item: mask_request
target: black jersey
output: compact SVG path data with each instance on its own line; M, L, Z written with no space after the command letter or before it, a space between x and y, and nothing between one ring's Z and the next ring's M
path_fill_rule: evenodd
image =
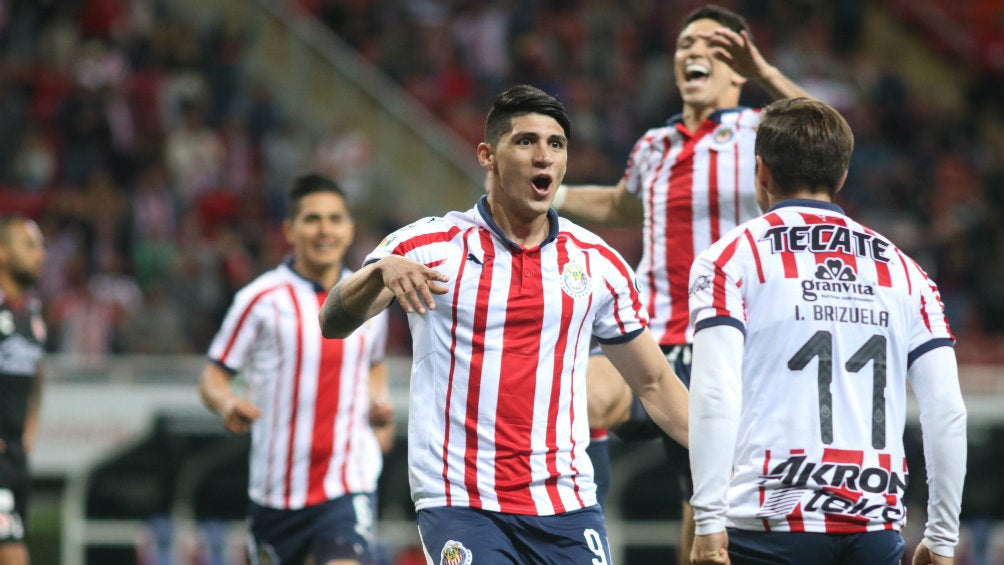
M9 443L19 444L22 439L28 403L37 377L38 368L44 354L44 344L46 336L46 330L40 310L40 302L35 299L29 299L20 307L13 307L0 292L0 438Z

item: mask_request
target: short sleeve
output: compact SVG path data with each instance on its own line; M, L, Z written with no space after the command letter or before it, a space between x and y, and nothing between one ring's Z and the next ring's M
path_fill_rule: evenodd
M255 312L255 307L259 304L262 294L250 292L248 288L236 295L210 345L209 352L210 359L220 364L225 368L234 372L240 371L249 357L258 334L258 318Z
M721 246L716 245L700 254L695 260L691 269L689 283L689 298L690 320L695 332L708 327L719 325L730 325L745 333L745 320L744 299L741 292L740 282L742 278L735 263L723 259L727 255L731 255L729 247L739 243L735 240L723 250Z
M602 270L599 285L596 291L599 305L592 332L600 343L619 343L629 341L644 329L648 324L647 313L643 307L636 283L635 274L620 255L611 250L601 258Z

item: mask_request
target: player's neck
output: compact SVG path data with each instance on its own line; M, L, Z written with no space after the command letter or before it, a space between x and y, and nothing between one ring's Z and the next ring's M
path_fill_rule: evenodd
M503 206L493 206L489 197L488 210L499 229L510 241L526 248L537 246L546 240L549 233L550 227L547 214L540 215L533 218L523 218L509 211Z
M20 304L25 293L24 287L15 281L6 273L0 273L0 292L3 296L5 301L11 304Z
M687 129L692 132L697 130L713 113L721 109L730 108L735 108L738 104L738 90L734 95L731 93L721 95L715 100L705 104L685 103L682 114L683 122Z
M688 131L695 132L711 115L717 108L709 106L705 107L691 106L685 106L683 113L683 122Z
M834 202L828 193L811 191L807 190L799 190L789 193L783 194L770 194L770 198L768 207L772 207L780 202L791 200L810 200L829 203Z
M294 261L292 266L294 271L302 276L317 283L327 291L334 287L340 278L342 267L341 263L334 264L320 269L311 269L307 268L302 264Z

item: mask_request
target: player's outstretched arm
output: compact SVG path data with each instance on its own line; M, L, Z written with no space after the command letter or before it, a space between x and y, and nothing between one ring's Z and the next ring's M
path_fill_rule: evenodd
M614 366L641 401L646 411L661 429L674 440L686 447L688 443L688 394L686 389L669 365L648 328L630 341L623 343L601 345L602 349Z
M805 97L813 98L809 93L786 76L778 69L766 61L746 32L738 33L728 28L722 27L702 35L715 50L715 56L730 66L741 75L760 84L773 99Z
M367 320L384 309L396 298L407 313L425 313L426 308L435 309L433 294L445 294L449 290L441 284L450 280L446 275L409 259L396 255L390 255L364 267L338 283L329 293L320 311L319 319L322 335L327 338L345 338Z
M619 227L627 227L640 225L643 217L642 201L627 193L624 179L615 186L587 185L560 186L551 206L561 215L569 218L574 221L596 226Z

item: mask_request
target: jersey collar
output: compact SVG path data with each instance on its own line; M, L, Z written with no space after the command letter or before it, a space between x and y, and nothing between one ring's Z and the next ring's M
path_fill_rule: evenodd
M721 119L725 114L744 111L750 108L740 106L732 108L717 109L711 114L709 116L706 121L711 121L717 123L721 123ZM683 123L683 114L681 113L669 118L666 123L668 126L672 126Z
M846 215L842 208L835 203L809 199L802 199L794 198L781 201L770 207L766 212L772 212L780 208L793 207L806 207L823 209L843 215Z
M297 271L294 267L294 256L291 255L287 257L282 266L288 269L292 275L308 284L312 285L312 286L316 292L327 292L327 290L318 282L305 276ZM341 278L344 278L349 270L343 266Z
M512 241L505 235L489 213L487 203L487 195L482 195L477 203L477 209L484 222L495 234L513 250L525 250L526 248ZM549 232L548 237L537 247L541 247L556 240L558 233L558 213L551 207L547 213L549 225Z

